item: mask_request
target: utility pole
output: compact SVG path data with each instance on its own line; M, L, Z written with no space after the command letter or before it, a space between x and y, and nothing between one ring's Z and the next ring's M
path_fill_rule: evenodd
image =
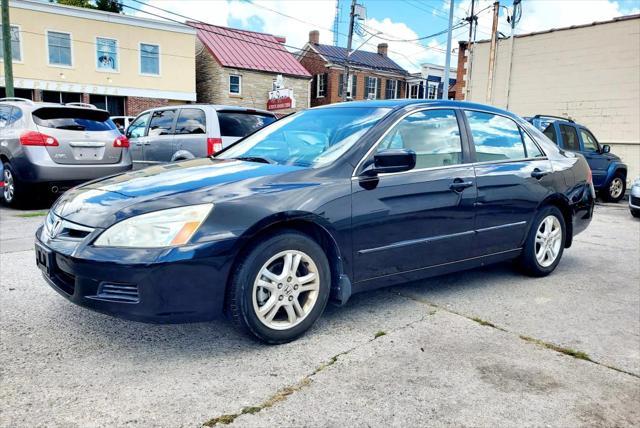
M466 75L465 95L464 99L468 100L469 96L471 80L473 63L472 48L472 39L475 43L475 38L473 37L474 23L477 27L477 18L474 13L475 9L475 0L471 0L471 13L468 19L469 25L469 34L467 46L467 63L468 71Z
M454 0L449 0L450 4L449 23L449 27L447 41L447 48L445 62L444 80L443 85L442 95L442 99L447 100L448 98L450 75L451 50L452 38L452 30L454 10Z
M11 38L11 34L9 14L9 0L2 0L1 6L2 18L3 53L5 81L6 97L14 97L15 95L14 91L12 61Z
M493 19L491 39L489 57L489 64L488 79L486 97L486 103L491 104L493 85L495 65L496 56L497 38L497 32L499 12L500 5L498 0L493 5Z
M518 15L521 11L520 7L521 0L513 0L513 8L510 22L511 26L510 54L510 59L508 73L506 92L506 105L505 109L509 109L510 94L511 80L512 73L513 63L515 36L515 27L520 18Z
M352 41L354 29L354 25L356 4L356 0L352 0L351 4L350 13L350 19L348 36L347 47L347 54L345 60L345 71L342 86L342 100L345 101L347 100L347 95L349 76L349 64L350 56L352 45Z

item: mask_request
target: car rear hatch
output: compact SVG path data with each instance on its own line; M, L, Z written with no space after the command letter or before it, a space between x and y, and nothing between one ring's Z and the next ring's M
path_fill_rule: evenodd
M96 109L55 106L53 107L43 107L33 111L32 116L38 132L57 140L52 144L46 144L46 148L52 160L59 164L111 164L120 162L122 154L122 144L114 144L116 138L120 136L107 111Z
M223 109L217 111L218 118L223 147L225 147L275 121L277 120L273 115L255 110L247 110Z

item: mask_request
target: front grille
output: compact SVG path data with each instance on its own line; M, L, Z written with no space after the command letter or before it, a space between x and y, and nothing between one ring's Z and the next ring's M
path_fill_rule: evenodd
M139 295L137 286L133 284L122 284L102 282L99 287L96 299L116 302L139 303Z
M70 222L59 217L50 211L45 221L45 228L49 237L76 240L80 240L92 233L94 229L89 227Z
M75 284L76 280L75 276L67 273L58 268L56 268L52 276L52 280L57 287L64 292L69 295L73 295L75 290Z
M630 196L630 201L632 205L636 206L640 206L640 197L634 196Z

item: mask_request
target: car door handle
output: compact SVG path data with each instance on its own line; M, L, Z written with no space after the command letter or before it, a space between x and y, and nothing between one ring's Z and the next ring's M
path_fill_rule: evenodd
M538 179L538 180L545 176L549 174L549 172L547 171L543 171L537 168L536 168L531 172L531 176L534 178Z
M450 189L456 192L461 192L465 189L474 185L472 181L465 181L461 179L457 178L456 178L450 186Z

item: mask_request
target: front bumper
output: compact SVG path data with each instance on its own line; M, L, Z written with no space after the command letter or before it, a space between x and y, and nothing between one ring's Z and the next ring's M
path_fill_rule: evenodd
M144 322L169 323L204 321L220 317L223 311L225 288L232 258L227 254L232 245L228 242L214 242L186 248L153 251L130 249L96 248L60 240L48 239L41 226L36 235L36 258L47 259L45 263L37 263L43 271L43 277L51 287L68 300L78 305L103 313L121 318Z
M629 207L632 209L636 210L640 210L640 186L633 186L629 194Z

